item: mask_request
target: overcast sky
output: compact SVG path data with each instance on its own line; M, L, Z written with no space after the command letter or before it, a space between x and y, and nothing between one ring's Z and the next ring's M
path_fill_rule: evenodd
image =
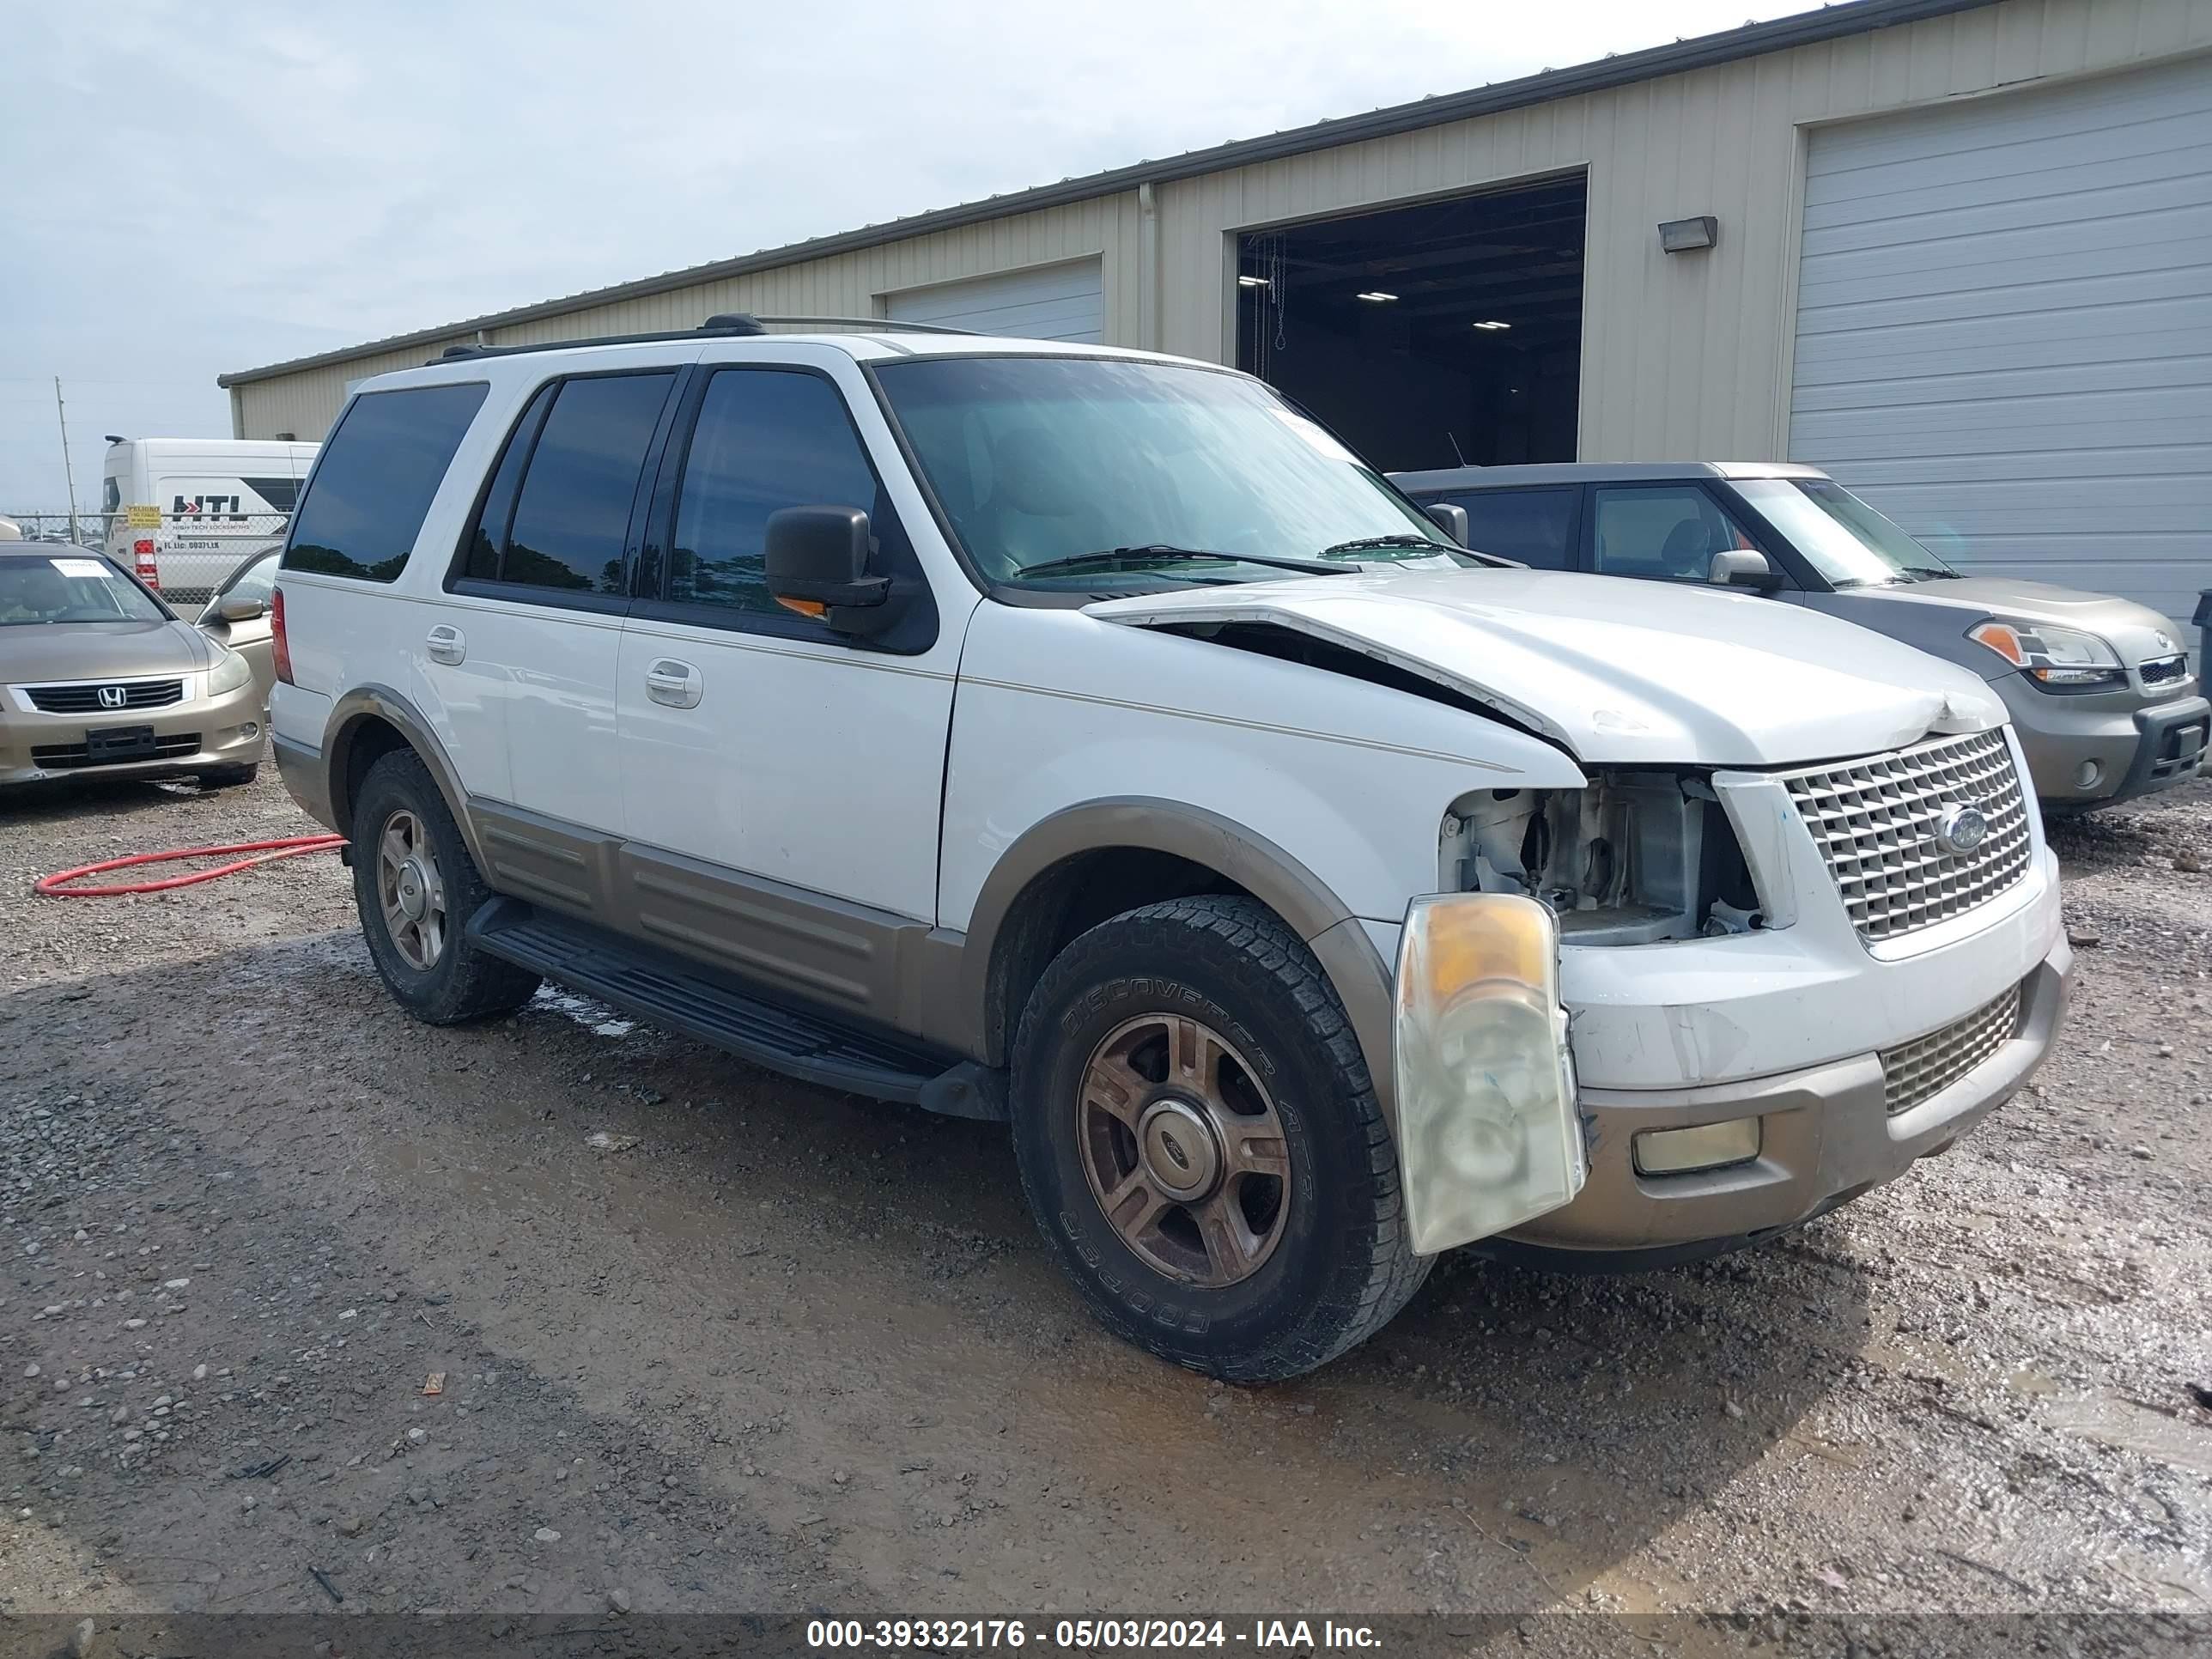
M0 137L0 512L66 506L51 377L63 377L79 505L97 504L103 434L228 435L228 406L216 374L1032 185L1810 9L1805 0L1275 0L1239 7L1171 0L740 5L700 0L629 0L625 5L384 0L372 7L0 0L9 70Z

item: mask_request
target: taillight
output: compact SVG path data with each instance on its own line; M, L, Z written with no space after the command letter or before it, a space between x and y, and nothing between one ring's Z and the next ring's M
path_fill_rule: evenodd
M286 684L296 684L289 656L286 625L284 596L279 587L273 592L270 611L273 665L276 678Z
M136 575L139 580L149 587L158 590L160 585L155 558L155 544L150 539L141 538L133 542Z

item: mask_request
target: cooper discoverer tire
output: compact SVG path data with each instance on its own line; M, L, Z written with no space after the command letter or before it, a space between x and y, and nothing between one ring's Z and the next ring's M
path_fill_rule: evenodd
M369 769L353 810L353 875L362 929L380 975L397 1001L416 1018L433 1024L456 1024L509 1013L528 1001L542 982L539 975L491 955L473 945L465 933L467 920L490 896L434 781L417 755L404 749L384 755Z
M1110 1331L1165 1359L1229 1380L1285 1379L1320 1366L1381 1328L1419 1289L1431 1262L1408 1248L1394 1142L1342 1005L1300 939L1255 899L1202 895L1133 909L1080 935L1050 965L1030 995L1018 1030L1012 1066L1013 1134L1024 1189L1049 1249Z

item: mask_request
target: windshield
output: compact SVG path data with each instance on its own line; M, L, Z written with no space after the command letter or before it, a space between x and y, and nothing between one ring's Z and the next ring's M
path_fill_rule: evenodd
M104 559L86 551L35 556L0 555L0 626L126 621L160 622L170 619L165 609Z
M1066 589L1292 579L1297 562L1321 560L1348 568L1359 562L1456 557L1446 535L1369 466L1258 382L1222 372L1122 360L1017 356L997 358L919 358L878 366L878 380L930 486L981 575L991 582ZM1291 562L1292 568L1249 562L1237 556Z
M1841 486L1826 480L1747 479L1736 481L1733 487L1835 586L1844 587L1953 578L1958 574L1905 532Z

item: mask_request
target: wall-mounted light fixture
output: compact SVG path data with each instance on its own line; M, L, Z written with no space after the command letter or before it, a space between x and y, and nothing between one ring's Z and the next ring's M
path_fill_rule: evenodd
M1508 330L1513 325L1506 321L1491 319L1474 321L1470 326L1480 331L1492 331Z
M1716 244L1717 231L1717 217L1707 215L1658 223L1657 227L1662 251L1670 253L1710 249Z
M1395 294L1377 290L1361 292L1354 296L1360 301L1374 303L1395 302L1400 297Z
M1260 276L1240 274L1237 280L1240 287L1249 289L1265 288L1270 286L1269 279Z

